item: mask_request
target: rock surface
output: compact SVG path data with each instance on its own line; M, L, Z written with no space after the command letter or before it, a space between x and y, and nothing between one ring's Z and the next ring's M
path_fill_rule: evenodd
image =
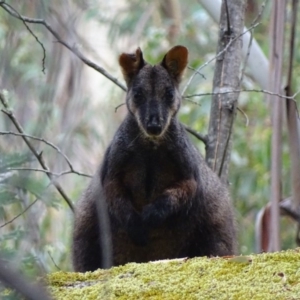
M174 300L207 299L260 299L264 300L289 299L300 299L300 248L279 252L245 256L208 258L203 258L168 260L141 264L131 263L124 266L112 268L108 270L99 270L94 272L80 273L60 272L47 275L48 288L55 299L73 300L80 299L170 299Z

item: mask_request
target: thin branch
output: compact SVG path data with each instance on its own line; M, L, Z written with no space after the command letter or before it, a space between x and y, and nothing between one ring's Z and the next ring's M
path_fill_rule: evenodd
M69 170L63 171L59 173L56 173L49 170L34 168L16 168L12 167L14 168L7 168L8 171L31 171L42 172L48 174L49 174L57 179L57 178L63 176L61 175L72 174L76 174L85 177L92 178L92 175L87 174L79 172L73 170Z
M103 68L94 63L88 59L80 52L76 46L76 45L72 46L63 40L61 38L57 32L43 19L38 19L30 18L23 16L21 16L12 9L6 3L2 2L0 2L0 6L11 15L16 18L22 20L23 22L36 24L40 24L46 27L52 34L56 39L57 41L58 42L67 48L72 52L83 62L87 65L103 75L110 80L120 87L122 90L126 91L126 87L120 82L119 83L118 79L112 76Z
M248 45L247 53L244 61L242 70L241 71L241 75L240 84L242 84L245 72L246 67L249 59L251 47L252 47L253 38L253 34L254 30L253 28L249 33L250 33L250 39ZM262 3L261 8L258 14L254 20L252 22L250 26L250 27L256 23L259 23L260 20L265 8L267 0Z
M201 76L202 78L206 80L206 78L204 74L197 71L198 70L190 66L187 67L187 68L193 71L197 74Z
M23 23L26 28L29 32L35 39L41 47L43 51L42 66L42 71L45 75L45 64L46 54L46 50L43 44L42 43L26 23L26 22L22 16L10 5L9 4L2 1L0 4L3 8L3 5L5 5L18 16L18 19L22 20Z
M225 53L231 44L237 40L242 36L248 32L252 30L260 24L261 23L257 23L253 25L236 37L230 40L227 44L223 50L222 50L212 58L196 69L196 70L189 79L182 91L182 95L184 94L189 85L190 85L196 74L199 74L200 70L201 70L224 53Z
M261 4L261 8L255 19L252 21L251 25L257 23L259 23L262 16L264 12L266 5L269 1L270 0L266 0Z
M58 271L62 271L61 270L55 262L50 252L51 251L47 251L49 256L53 263L55 267L56 267Z
M54 149L64 157L66 161L70 168L71 169L73 169L72 165L70 161L66 155L56 146L50 142L46 140L45 139L30 135L22 133L18 133L9 131L0 131L0 135L9 135L25 137L35 140L40 141L48 145ZM5 113L5 111L1 109L1 111Z
M186 99L182 99L184 100L194 104L201 107L201 104L200 104L195 101L191 100L187 98Z
M242 109L237 106L237 110L241 112L244 116L246 120L246 127L248 127L249 123L249 119L247 115Z
M25 134L24 133L24 131L22 127L15 117L12 111L10 111L7 103L3 94L3 93L0 92L0 100L5 109L1 109L2 112L5 113L15 126L19 133ZM26 136L22 136L22 138L30 150L34 155L37 159L44 170L49 170L42 157L42 153L38 153L34 147ZM53 182L53 183L57 190L63 198L67 203L72 211L74 212L74 207L71 201L65 192L62 188L57 182ZM52 180L52 176L48 173L47 175L51 181Z
M87 177L91 177L92 176L76 171L74 168L68 157L56 146L43 138L41 138L34 136L22 133L18 133L10 131L0 131L0 135L9 135L25 137L35 140L40 141L46 144L54 149L60 154L63 156L67 163L70 169L69 171L66 171L58 174L62 175L70 173L75 173L75 174ZM51 173L49 170L40 170L42 171L46 171L49 173ZM1 111L5 113L6 112L1 109ZM56 173L53 173L51 174L53 175Z
M278 96L279 98L295 100L294 98L300 93L300 90L299 90L291 96L287 96L282 94L272 92L267 90L259 89L243 89L239 90L235 90L220 92L215 92L201 93L183 96L184 99L187 99L195 97L211 95L227 94L234 93L249 92L264 93L270 95Z
M183 124L184 127L186 131L187 131L203 142L205 145L207 141L207 136L204 136L194 130L188 126ZM190 102L199 106L201 106L200 104L196 102L189 99L184 99ZM123 105L125 105L125 103L123 103L121 104L116 107L115 106L115 111L116 113L117 109Z
M187 131L193 135L198 139L201 140L206 146L207 140L207 135L203 135L197 132L188 126L187 125L183 125L186 131Z
M116 113L118 109L122 106L126 104L127 103L122 103L118 105L115 107L115 113Z
M35 204L39 199L40 198L36 198L33 202L26 207L23 211L10 220L1 225L0 224L0 228L2 228L11 223L21 216Z
M248 45L246 57L245 57L242 69L241 71L240 86L242 85L243 80L246 68L250 54L251 46L252 48L253 36L253 32L254 30L249 32L250 36L249 42Z
M198 103L194 101L189 99L191 97L187 96L182 98L184 99L183 100L187 101L201 107L201 104ZM115 107L115 114L119 108L124 105L126 105L126 103L122 103L118 105ZM1 136L1 131L0 134Z

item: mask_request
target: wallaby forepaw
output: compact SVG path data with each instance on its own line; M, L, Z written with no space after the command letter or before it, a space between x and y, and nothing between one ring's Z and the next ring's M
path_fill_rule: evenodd
M151 204L145 206L142 212L142 219L144 224L150 228L156 228L162 225L168 215L168 210L165 202L163 201L158 200Z
M148 243L148 232L143 223L141 216L137 215L136 215L132 217L128 223L127 231L130 238L133 242L135 244L139 246L146 246Z

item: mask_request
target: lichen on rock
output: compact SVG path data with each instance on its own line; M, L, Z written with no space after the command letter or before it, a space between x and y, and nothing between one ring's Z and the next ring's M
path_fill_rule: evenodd
M54 273L47 276L48 287L55 299L73 300L80 299L158 299L186 299L260 299L264 300L285 299L300 299L300 248L274 253L269 253L246 256L184 259L170 260L139 264L131 263L119 267L115 267L108 270L98 270L94 272L81 273L61 272Z

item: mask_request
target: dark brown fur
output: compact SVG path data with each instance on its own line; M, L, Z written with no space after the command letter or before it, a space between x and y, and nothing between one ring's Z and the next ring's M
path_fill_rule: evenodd
M96 201L104 200L109 213L113 251L113 265L120 265L129 262L145 262L153 260L183 257L227 255L233 254L235 250L235 230L231 203L228 190L206 164L202 157L190 141L183 127L176 118L181 101L178 85L187 63L188 50L182 46L176 46L167 53L160 64L152 66L145 62L140 48L133 54L122 54L119 60L128 88L126 104L129 112L117 131L94 178L77 206L73 239L73 262L75 271L90 271L102 267L100 235L96 209Z

